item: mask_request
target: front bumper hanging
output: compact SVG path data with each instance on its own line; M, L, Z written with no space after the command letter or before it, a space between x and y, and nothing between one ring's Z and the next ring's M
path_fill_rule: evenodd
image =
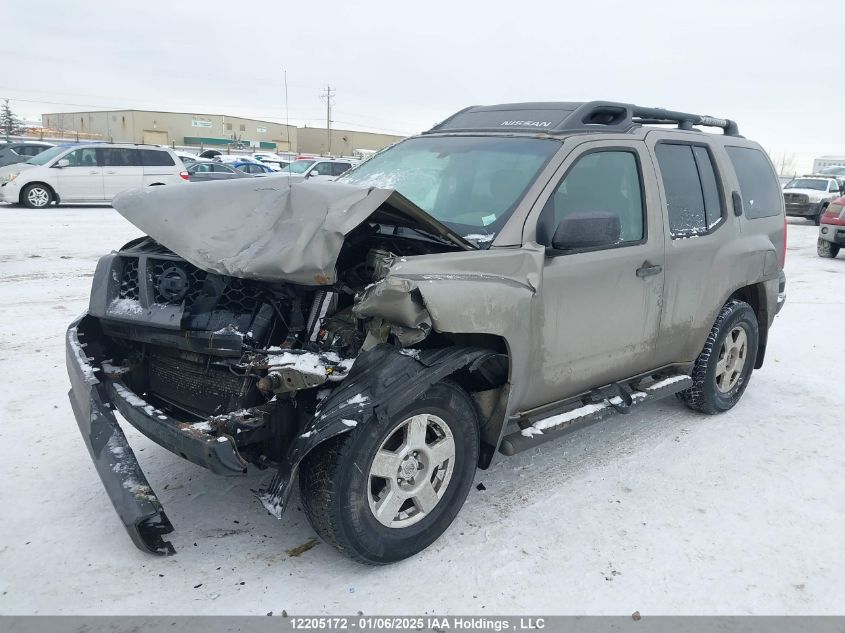
M167 555L175 553L173 546L162 537L174 529L146 478L113 412L114 407L134 426L154 441L171 451L218 474L240 475L245 472L247 464L239 454L232 438L208 436L204 434L187 432L173 419L147 404L118 382L98 377L85 351L85 326L87 317L82 317L70 325L66 335L66 362L71 385L69 393L70 402L84 441L108 495L130 537L138 548L154 554Z

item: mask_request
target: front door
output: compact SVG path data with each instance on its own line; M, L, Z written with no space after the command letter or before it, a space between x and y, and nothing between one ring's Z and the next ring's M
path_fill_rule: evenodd
M664 251L663 230L652 165L642 143L602 141L580 144L560 167L555 178L545 190L526 225L536 241L548 247L539 294L543 319L535 336L537 369L524 409L560 400L652 369L662 303ZM584 218L600 218L606 230L605 239L591 245L571 229ZM569 232L555 235L557 227L566 219Z
M70 152L61 158L68 160L69 165L61 168L55 167L57 172L56 179L58 184L57 193L63 202L100 202L104 200L103 187L103 169L98 165L97 150L93 148L82 148Z

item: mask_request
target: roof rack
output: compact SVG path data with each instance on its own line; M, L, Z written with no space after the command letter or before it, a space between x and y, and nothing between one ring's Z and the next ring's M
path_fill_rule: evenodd
M732 120L656 108L648 108L624 103L605 101L586 102L547 102L504 104L491 106L471 106L458 112L424 133L453 132L540 132L548 134L560 134L592 131L615 132L626 132L643 125L672 124L683 130L692 130L695 126L720 127L725 135L740 136L737 124Z

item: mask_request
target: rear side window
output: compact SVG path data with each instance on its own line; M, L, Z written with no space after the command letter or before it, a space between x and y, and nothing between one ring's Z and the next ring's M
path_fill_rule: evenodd
M137 165L137 156L135 150L123 148L104 148L101 150L101 161L103 166L108 167L128 167Z
M705 147L670 143L659 143L655 150L665 190L671 237L676 238L704 234L713 228L722 217L722 204L715 171L708 151Z
M174 166L175 162L169 153L163 151L144 149L140 150L141 158L141 164L144 166Z
M758 149L727 146L726 150L738 178L743 204L743 210L747 218L754 219L779 215L782 208L782 193L772 168L766 156Z
M332 176L339 176L346 172L352 165L348 163L342 163L338 162L332 164Z

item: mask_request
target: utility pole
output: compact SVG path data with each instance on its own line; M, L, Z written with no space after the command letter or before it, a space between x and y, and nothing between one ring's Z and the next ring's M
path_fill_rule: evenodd
M325 92L321 95L321 99L325 101L327 108L327 153L331 156L331 109L334 102L334 94L336 90L331 88L328 84Z

